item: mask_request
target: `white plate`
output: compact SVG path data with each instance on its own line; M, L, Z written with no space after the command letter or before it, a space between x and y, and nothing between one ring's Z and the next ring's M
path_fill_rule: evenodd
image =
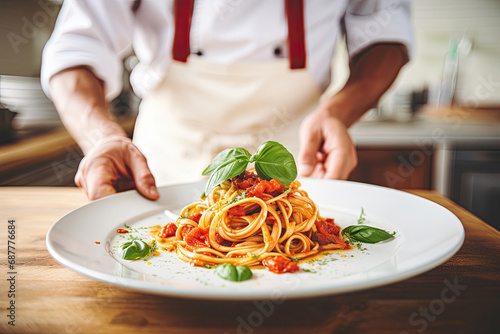
M230 282L218 277L213 269L191 267L186 263L178 261L173 253L164 252L159 256L147 260L127 261L120 259L116 251L124 240L115 231L126 224L134 228L156 225L163 225L170 220L163 212L167 209L178 213L182 207L197 199L204 190L204 182L163 187L159 189L161 197L158 201L149 201L132 191L111 196L91 202L65 215L52 226L47 235L47 248L55 259L72 270L101 281L150 293L190 298L248 300L308 297L349 292L388 284L403 280L432 269L445 261L458 251L464 241L464 229L459 219L446 209L432 202L414 195L392 189L352 182L301 179L302 187L319 206L321 216L332 217L341 227L356 224L363 207L366 219L365 224L396 232L396 238L390 241L366 246L366 250L337 251L315 261L300 263L299 268L309 270L291 274L274 274L265 269L253 269L253 279L243 282Z

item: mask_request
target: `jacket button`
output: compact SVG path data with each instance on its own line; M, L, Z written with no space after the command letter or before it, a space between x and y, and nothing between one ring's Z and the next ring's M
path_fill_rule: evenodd
M202 56L203 54L204 53L200 50L194 53L198 56Z
M274 55L277 57L281 55L282 54L282 50L280 46L277 46L274 50Z

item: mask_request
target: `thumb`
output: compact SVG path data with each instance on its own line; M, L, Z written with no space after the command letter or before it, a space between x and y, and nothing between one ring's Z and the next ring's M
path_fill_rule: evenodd
M315 131L309 127L305 126L301 131L300 136L300 147L298 159L298 166L299 172L301 176L309 176L313 173L315 166L317 162L317 152L319 151L321 143L321 137L319 131Z

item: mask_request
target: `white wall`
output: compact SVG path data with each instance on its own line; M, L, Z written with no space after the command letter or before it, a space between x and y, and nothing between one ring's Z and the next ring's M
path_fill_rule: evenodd
M394 111L388 106L397 92L406 92L414 88L419 89L427 85L431 90L431 98L436 95L441 81L444 60L447 53L451 37L456 36L463 36L471 41L472 47L468 55L460 59L459 66L459 73L455 98L458 103L481 107L500 107L500 0L414 0L412 5L415 42L415 46L411 62L403 70L396 82L388 93L381 101L382 106L390 113ZM342 85L348 75L346 67L347 57L343 45L336 51L337 56L333 64L333 82L328 93L336 92Z

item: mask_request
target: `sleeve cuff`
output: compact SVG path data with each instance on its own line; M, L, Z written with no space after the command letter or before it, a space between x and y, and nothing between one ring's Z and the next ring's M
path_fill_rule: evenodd
M407 1L391 1L382 8L378 8L372 12L359 14L355 12L347 11L345 17L346 39L348 52L351 59L368 47L374 44L381 43L400 43L406 46L410 59L412 52L413 32L412 30L410 12L410 3Z
M52 76L63 70L73 67L82 66L87 66L91 68L96 76L105 83L105 94L108 101L118 96L122 89L122 82L123 66L121 60L112 51L108 49L101 43L91 38L79 35L66 35L53 42L49 42L46 46L43 53L43 64L41 74L41 81L42 87L46 95L51 98L49 82Z

